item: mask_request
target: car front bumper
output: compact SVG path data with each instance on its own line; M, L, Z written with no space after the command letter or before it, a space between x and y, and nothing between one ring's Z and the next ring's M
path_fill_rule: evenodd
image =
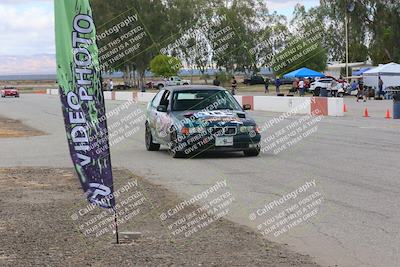
M224 146L216 146L216 136L209 134L205 135L201 134L191 134L179 140L177 147L177 151L187 154L195 152L213 151L228 152L241 151L253 149L259 149L260 145L261 135L257 133L253 136L250 136L250 134L242 134L244 133L228 136L233 138L233 144ZM225 138L225 135L220 136Z
M8 97L14 97L20 95L17 93L10 93L6 92L6 93L1 94L6 97L10 96Z

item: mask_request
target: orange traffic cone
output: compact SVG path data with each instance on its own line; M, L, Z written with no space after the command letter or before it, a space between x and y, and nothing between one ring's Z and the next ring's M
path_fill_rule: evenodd
M347 108L346 104L343 104L343 112L347 112L348 111Z
M386 117L384 118L388 119L391 119L390 112L390 111L388 108L386 112Z
M365 107L364 113L364 117L369 117L368 109L366 108Z

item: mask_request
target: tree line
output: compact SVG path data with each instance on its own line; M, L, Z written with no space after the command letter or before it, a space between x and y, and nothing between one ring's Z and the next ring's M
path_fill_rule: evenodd
M130 15L139 18L134 22L98 41L99 46L115 52L111 57L111 64L107 64L106 71L122 71L127 81L135 80L143 85L145 71L163 61L170 69L161 69L167 73L173 72L179 68L196 69L204 74L208 68L222 69L229 73L240 71L249 75L258 72L263 67L270 67L278 76L300 67L307 67L320 71L324 70L328 61L345 61L345 18L347 13L349 29L349 62L372 60L373 64L386 63L392 61L400 61L400 51L397 43L400 37L400 2L396 0L321 0L320 5L307 10L301 4L295 7L293 15L289 18L268 10L268 1L258 0L117 0L110 1L91 0L95 22L99 33L106 31ZM131 36L132 30L137 35L142 32L142 39L128 43L122 36Z

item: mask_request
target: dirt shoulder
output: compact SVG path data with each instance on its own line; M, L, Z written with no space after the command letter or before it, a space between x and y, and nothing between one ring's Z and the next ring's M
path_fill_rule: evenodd
M45 133L30 127L22 123L21 121L8 118L1 116L0 117L0 138L24 137L31 136L35 136L44 135Z
M219 218L190 236L176 234L170 229L179 217L179 213L164 220L160 220L160 213L182 202L176 195L159 186L153 184L124 170L114 170L115 189L120 193L116 202L125 205L119 208L120 231L140 231L142 236L133 242L126 241L118 245L114 243L114 233L110 231L99 234L101 230L109 226L100 222L113 217L104 210L96 207L93 211L82 197L79 183L72 169L30 168L2 168L0 174L0 266L137 266L317 266L310 257L291 252L283 246L263 239L249 228L235 224L227 220ZM185 207L186 212L195 212L198 208L196 204ZM105 211L107 216L101 217ZM130 209L130 213L123 213Z

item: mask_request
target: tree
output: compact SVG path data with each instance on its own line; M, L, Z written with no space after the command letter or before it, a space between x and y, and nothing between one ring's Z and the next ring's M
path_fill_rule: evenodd
M400 52L398 48L398 41L400 37L400 2L395 0L321 0L321 4L318 10L326 26L326 32L325 45L328 47L331 59L339 61L345 61L344 23L346 11L347 12L349 23L349 61L364 61L371 59L374 64L386 63L392 61L400 61ZM354 12L348 12L347 8L350 3L354 3Z
M118 26L121 21L128 16L135 16L138 18L129 24L110 34L98 41L99 47L105 48L105 53L110 52L123 45L122 50L118 52L117 60L102 62L105 66L105 70L110 71L115 71L120 70L129 73L131 69L135 69L138 73L139 79L139 86L144 86L144 78L145 72L149 67L151 59L159 53L158 48L158 44L168 30L166 23L160 23L155 18L161 18L167 10L162 0L152 0L150 5L148 0L116 0L110 1L96 0L92 0L93 14L100 33ZM141 29L129 38L121 38L126 34L132 33L136 29ZM134 42L134 39L140 34L144 34L143 37Z
M371 40L369 48L369 54L374 64L394 62L400 62L400 52L398 48L398 43L400 39L400 1L384 1L370 0L368 6L369 13L366 22L371 33Z
M291 23L292 27L288 34L287 38L285 40L284 49L275 55L274 60L273 69L277 76L278 76L302 67L306 67L318 71L324 71L327 63L327 51L323 45L323 27L320 19L309 12L313 11L306 12L305 8L301 5L296 5Z
M215 6L221 5L220 0L216 1L200 0L169 0L167 6L170 7L165 20L171 30L160 44L162 54L178 57L186 68L198 68L204 78L208 67L211 65L211 48L208 29L210 22L215 16ZM207 79L204 80L207 84Z
M182 65L181 61L178 58L165 55L158 55L152 59L150 63L150 70L155 74L161 76L167 77L177 75L178 71L181 69Z
M320 0L320 6L307 10L301 5L296 6L292 21L287 24L287 18L275 13L269 14L265 1L259 0L117 0L110 1L92 0L94 19L98 28L98 33L111 29L129 15L134 15L138 17L135 22L98 40L99 47L111 51L121 44L116 44L120 37L140 27L145 36L135 43L127 44L129 40L135 39L137 32L123 40L124 50L129 50L138 44L138 51L124 54L111 62L101 59L106 71L123 71L125 81L130 79L132 71L138 74L140 84L143 85L145 71L149 69L151 60L159 54L177 58L185 68L197 68L204 75L211 65L228 72L241 71L248 75L258 71L262 67L281 66L277 72L286 71L303 66L322 71L326 65L327 59L335 61L345 61L345 18L347 13L349 24L349 61L365 61L371 58L374 64L400 60L400 51L397 44L400 37L400 2L393 0ZM283 55L294 47L301 47L304 51L313 52L303 54L288 62L282 63ZM316 35L313 31L316 27L320 27L321 38L314 43L304 36L311 32ZM347 11L349 2L354 2L355 10L351 12ZM290 31L288 25L296 25L297 31ZM163 74L170 72L163 70Z
M365 19L368 16L366 7L359 1L342 0L321 0L321 5L315 11L321 18L325 26L325 31L326 35L324 39L325 45L329 50L330 54L332 60L344 62L346 58L345 57L346 45L345 33L346 13L348 18L349 58L349 62L362 62L368 60L368 48L366 45L368 33L366 24L364 23ZM348 8L352 1L354 4L354 9L351 13Z
M239 71L244 71L255 68L256 62L255 55L250 53L250 49L256 45L256 39L258 35L255 31L259 31L259 27L254 27L258 22L256 16L256 11L255 7L256 1L252 0L234 0L228 5L222 5L216 8L216 15L221 18L224 18L220 24L211 28L211 36L214 36L211 40L213 52L213 61L215 61L218 67L224 67L228 72ZM225 33L220 35L221 32Z

